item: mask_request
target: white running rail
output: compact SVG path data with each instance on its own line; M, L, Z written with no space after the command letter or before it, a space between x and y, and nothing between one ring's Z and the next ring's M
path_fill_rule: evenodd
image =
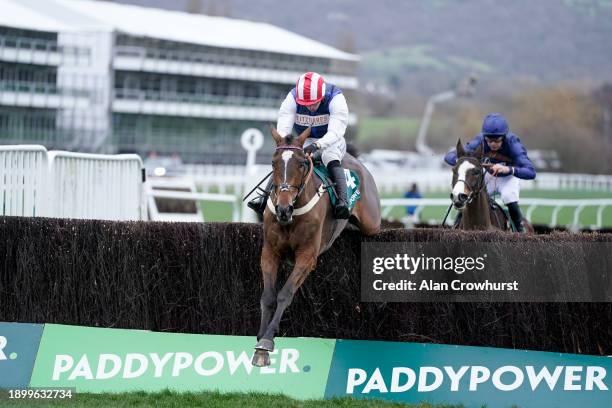
M145 190L148 198L149 218L153 221L194 222L201 222L205 221L206 215L206 204L203 205L204 209L203 214L198 202L213 202L224 203L232 207L232 222L236 222L240 221L240 214L239 207L236 196L227 194L198 193L192 178L150 178L145 184ZM165 212L160 211L157 205L155 198L168 198L176 200L181 200L192 201L196 204L194 212L187 213Z
M554 227L559 226L558 221L558 215L561 210L565 208L574 208L572 223L567 226L574 228L581 228L580 219L580 213L587 207L597 207L596 222L592 227L600 230L603 226L603 211L608 207L612 207L612 199L551 199L525 198L520 200L520 204L522 208L526 209L525 216L531 223L533 211L538 207L551 207L553 211L551 216L550 227ZM450 199L438 198L393 198L391 199L381 199L382 217L386 219L394 207L416 206L416 211L417 216L423 208L429 206L442 207L440 219L442 218L445 210L451 203Z
M415 182L421 191L426 192L450 191L450 186L452 179L452 173L450 169L423 169L425 170L395 168L391 169L367 165L374 177L380 193L389 194L408 191ZM534 189L545 190L573 190L606 191L612 192L612 175L599 175L539 172L535 180L525 181L521 179L521 189L526 190ZM239 165L184 165L185 175L193 177L197 186L206 192L213 188L224 194L229 190L238 191L242 188L245 172L245 166ZM271 170L270 165L257 165L258 173L265 173Z

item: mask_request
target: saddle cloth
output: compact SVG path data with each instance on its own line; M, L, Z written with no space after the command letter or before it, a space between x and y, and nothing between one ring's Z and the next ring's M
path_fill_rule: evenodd
M359 191L360 180L357 174L353 170L344 169L347 185L347 194L349 210L352 210L361 197L360 189ZM329 194L331 203L335 206L337 200L337 196L327 169L325 165L319 164L321 165L315 165L314 170L315 174L319 177L324 184Z

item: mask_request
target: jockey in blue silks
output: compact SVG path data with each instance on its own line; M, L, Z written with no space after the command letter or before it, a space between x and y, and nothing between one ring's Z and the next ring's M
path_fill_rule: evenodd
M536 171L531 161L528 157L526 149L516 134L510 132L506 119L500 113L493 113L486 116L483 122L481 133L465 145L465 152L474 152L481 144L483 148L483 160L494 165L487 169L485 176L486 187L489 194L500 193L502 201L507 205L509 214L518 232L524 232L522 213L518 204L520 189L519 179L530 180L536 178ZM446 163L454 166L457 161L457 154L455 148L447 153L444 159Z
M277 125L277 132L283 137L292 133L293 128L299 135L310 126L311 130L310 137L304 142L304 152L309 155L314 154L317 150L321 150L321 158L329 173L335 185L338 199L334 208L334 218L345 219L349 218L350 214L348 207L346 178L341 163L346 151L346 142L344 136L348 124L349 114L347 103L341 89L334 85L325 82L322 76L314 72L308 72L300 76L295 87L290 91L281 105ZM249 207L261 214L265 211L266 201L271 191L272 183L271 179L262 196L256 198L248 203Z

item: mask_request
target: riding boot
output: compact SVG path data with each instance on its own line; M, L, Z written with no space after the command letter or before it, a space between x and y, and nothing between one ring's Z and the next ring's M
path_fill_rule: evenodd
M524 233L523 218L518 202L507 203L508 212L517 232Z
M333 159L327 166L330 176L335 184L335 188L337 195L337 200L334 209L334 217L337 219L348 219L350 216L350 212L348 207L347 194L347 185L344 170L341 166L339 161Z
M461 223L462 218L463 214L463 212L462 211L458 211L454 223L453 228L458 229Z
M267 185L263 192L257 197L247 203L247 206L259 214L263 216L266 206L267 200L270 194L272 188L273 180L271 176L268 181Z

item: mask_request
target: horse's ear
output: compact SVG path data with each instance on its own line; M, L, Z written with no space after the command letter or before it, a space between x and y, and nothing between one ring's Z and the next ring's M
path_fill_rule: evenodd
M481 159L483 155L483 145L481 142L478 146L478 147L474 152L474 156L479 159Z
M309 127L301 133L298 137L298 142L300 147L304 145L305 140L310 136L311 132L311 128Z
M270 127L271 134L276 143L277 146L281 144L283 139L283 137L279 134L274 126L274 125L271 124Z
M456 148L457 156L458 157L462 157L466 154L461 141L462 140L458 139Z

